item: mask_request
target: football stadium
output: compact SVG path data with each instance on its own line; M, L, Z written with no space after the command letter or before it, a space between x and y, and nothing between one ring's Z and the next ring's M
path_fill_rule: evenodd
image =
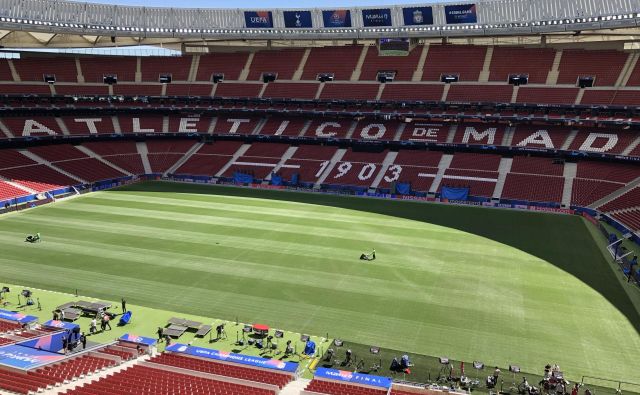
M186 2L178 8L59 0L0 0L0 394L138 395L209 394L238 395L437 395L441 393L501 395L640 395L640 59L640 0L487 0L363 6L279 8L266 2L259 8L199 8Z

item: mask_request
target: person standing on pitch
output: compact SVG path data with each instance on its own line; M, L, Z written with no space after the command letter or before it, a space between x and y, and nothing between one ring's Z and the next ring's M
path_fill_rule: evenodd
M126 301L123 296L123 299L122 297L121 301L122 312L123 314L127 312L126 305Z

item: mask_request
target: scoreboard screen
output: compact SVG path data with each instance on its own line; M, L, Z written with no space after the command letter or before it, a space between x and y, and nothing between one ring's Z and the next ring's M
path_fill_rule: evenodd
M379 54L383 56L408 56L410 51L410 42L409 38L381 38L379 41Z

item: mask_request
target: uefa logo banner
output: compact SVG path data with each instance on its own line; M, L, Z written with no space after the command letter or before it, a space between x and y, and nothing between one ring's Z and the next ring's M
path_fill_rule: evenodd
M425 25L433 25L433 16L432 7L409 7L407 8L403 8L403 13L404 25L408 26Z
M312 17L310 11L283 11L284 22L286 28L312 28Z
M447 24L468 24L477 23L476 4L466 4L462 5L453 5L445 6L445 15Z
M350 27L352 26L351 19L350 10L322 10L323 17L324 27L329 28L339 28Z
M362 9L363 26L368 27L377 27L392 26L391 9L367 9L363 10Z
M247 28L273 28L273 20L271 11L244 11L245 23Z

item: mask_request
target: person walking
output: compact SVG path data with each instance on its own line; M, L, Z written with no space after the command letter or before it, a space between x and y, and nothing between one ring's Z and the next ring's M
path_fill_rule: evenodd
M158 342L161 343L163 339L163 331L162 327L158 327L157 332L158 338Z
M107 326L109 330L112 330L110 323L109 324L110 318L108 314L104 314L103 319L105 329Z
M91 320L90 327L90 334L94 334L97 330L97 321L95 317Z

